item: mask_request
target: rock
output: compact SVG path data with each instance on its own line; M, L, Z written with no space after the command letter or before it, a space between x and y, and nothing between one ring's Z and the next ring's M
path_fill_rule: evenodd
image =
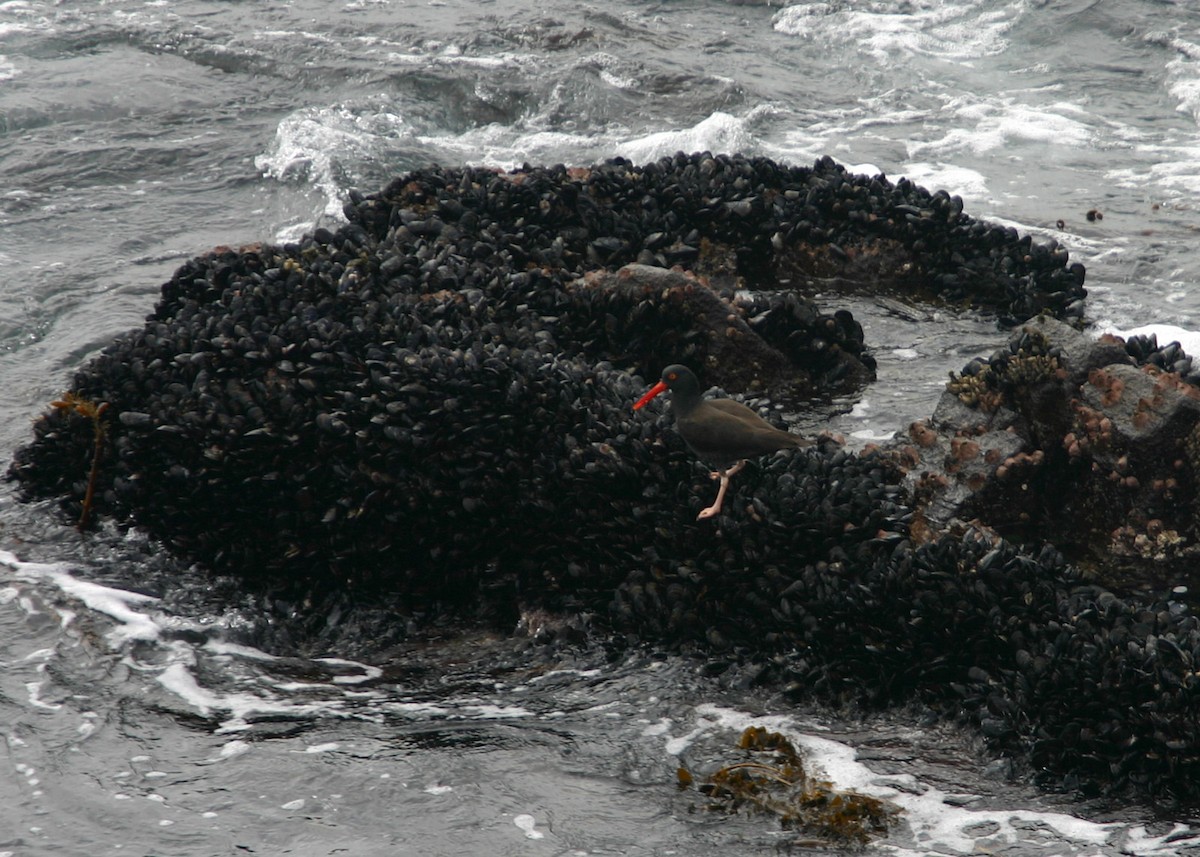
M922 537L935 538L960 521L975 520L1022 541L1051 540L1099 579L1118 586L1195 583L1196 467L1200 460L1200 390L1175 373L1160 370L1147 350L1137 366L1121 341L1106 336L1096 341L1053 319L1039 318L1015 331L1008 349L951 381L931 423L911 430L923 442L905 444L896 451L918 504Z
M1200 448L1191 357L1146 338L1092 342L1045 318L1021 327L1004 351L963 368L934 414L887 448L853 453L830 439L758 460L740 474L722 515L700 524L694 516L712 495L707 473L673 432L669 418L629 410L661 362L718 360L732 388L799 378L806 391L852 390L871 375L867 344L850 313L818 309L804 293L810 280L901 291L988 308L1017 323L1047 310L1075 324L1083 311L1083 270L1060 248L966 216L960 199L900 181L852 175L827 158L807 168L702 152L636 165L618 158L589 168L421 169L346 204L347 225L287 245L220 248L179 268L145 325L118 339L76 373L70 401L94 406L50 409L8 471L29 496L56 496L75 520L100 434L95 511L144 528L177 554L268 587L324 593L398 592L414 625L455 615L544 639L603 633L612 647L639 642L724 663L755 663L755 678L798 696L870 705L912 702L977 725L988 746L1051 787L1139 797L1200 795L1200 739L1196 734L1200 622L1177 589L1192 573Z
M862 330L846 312L846 320L824 315L807 301L803 313L794 307L799 299L790 293L791 302L728 301L711 288L706 279L682 270L632 264L613 272L594 271L567 287L568 295L578 297L590 307L598 306L617 321L602 344L592 346L622 363L631 361L653 378L665 356L680 353L680 349L663 337L675 331L688 340L687 356L703 373L708 384L739 392L771 390L776 397L807 398L832 389L855 389L873 378L874 360L856 358L854 352L863 352ZM795 342L821 337L822 343L804 355ZM793 353L796 360L773 345L776 341ZM771 325L764 323L765 316L780 313ZM748 323L746 312L756 313Z

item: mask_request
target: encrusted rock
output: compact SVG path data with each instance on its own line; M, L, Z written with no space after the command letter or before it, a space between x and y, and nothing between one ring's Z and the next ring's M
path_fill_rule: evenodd
M915 462L906 452L900 457L911 485L922 484L920 512L924 537L936 537L957 520L978 520L1011 537L1051 540L1098 577L1115 584L1163 585L1168 582L1200 583L1193 570L1197 556L1196 468L1190 453L1200 420L1200 389L1178 374L1160 369L1151 355L1158 354L1136 342L1131 350L1113 336L1094 340L1052 319L1038 318L1014 332L1009 348L953 378L934 416L935 438L927 438ZM965 438L978 445L982 454L965 460L953 448ZM1169 356L1173 364L1181 359L1177 345Z

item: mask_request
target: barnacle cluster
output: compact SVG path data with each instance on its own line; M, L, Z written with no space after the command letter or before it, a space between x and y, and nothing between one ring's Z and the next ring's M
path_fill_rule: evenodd
M1188 542L1177 530L1165 528L1161 520L1153 519L1147 522L1143 531L1128 525L1117 528L1112 534L1110 550L1114 555L1139 557L1143 559L1159 561L1167 561L1185 555Z
M946 388L968 406L992 413L1007 401L1012 406L1014 398L1019 398L1031 387L1060 377L1061 366L1058 356L1039 332L1027 330L1018 337L1014 337L1006 349L999 351L987 360L976 359L968 363L960 374L952 372Z

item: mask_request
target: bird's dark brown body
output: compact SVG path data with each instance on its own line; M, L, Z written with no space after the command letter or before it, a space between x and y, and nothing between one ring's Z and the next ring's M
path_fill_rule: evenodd
M701 400L696 407L682 413L675 406L676 426L682 438L698 457L718 468L725 468L741 460L756 457L783 449L807 445L804 439L773 427L747 406L729 399Z
M810 445L810 441L773 427L747 406L729 399L703 399L700 384L693 372L681 365L675 364L664 369L660 381L633 406L637 410L663 391L670 390L672 394L671 406L680 435L696 456L718 468L712 477L722 480L716 502L699 514L700 520L719 513L731 477L745 465L747 459L784 449Z

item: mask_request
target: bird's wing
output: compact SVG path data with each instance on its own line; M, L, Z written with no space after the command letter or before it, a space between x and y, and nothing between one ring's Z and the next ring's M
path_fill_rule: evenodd
M788 447L807 445L804 439L773 427L745 405L728 399L717 399L707 402L712 406L702 419L679 420L678 428L685 441L702 457L718 463L758 456Z
M712 408L744 421L754 421L765 422L758 413L746 405L732 399L720 398L706 400L707 404Z

